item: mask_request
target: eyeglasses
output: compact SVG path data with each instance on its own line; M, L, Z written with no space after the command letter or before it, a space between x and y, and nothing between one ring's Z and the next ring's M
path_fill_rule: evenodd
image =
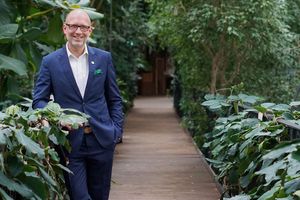
M93 27L89 26L81 25L71 24L67 24L67 23L64 25L68 26L69 30L73 32L77 31L77 30L79 27L81 31L84 32L88 31L88 30Z

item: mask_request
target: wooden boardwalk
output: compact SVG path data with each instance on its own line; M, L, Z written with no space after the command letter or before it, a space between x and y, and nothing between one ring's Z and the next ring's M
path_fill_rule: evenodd
M122 144L117 145L114 162L112 180L113 181L110 196L110 200L217 200L220 196L214 181L206 165L203 161L204 158L194 145L191 138L181 127L178 119L172 107L172 100L166 97L143 97L135 99L135 106L129 114L126 119L123 142Z

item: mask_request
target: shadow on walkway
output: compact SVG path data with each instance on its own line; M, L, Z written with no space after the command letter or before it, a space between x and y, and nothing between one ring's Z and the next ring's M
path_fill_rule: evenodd
M212 177L207 169L202 156L195 147L190 136L184 132L172 107L172 100L166 97L144 97L135 99L135 105L127 117L125 124L123 143L118 145L116 149L112 178L113 182L111 191L110 200L217 200L220 196Z

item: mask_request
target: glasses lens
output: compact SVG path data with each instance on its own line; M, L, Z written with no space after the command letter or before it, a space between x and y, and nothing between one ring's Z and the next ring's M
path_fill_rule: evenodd
M78 28L78 26L76 25L69 25L70 30L72 31L76 31Z
M90 28L87 26L79 26L81 31L84 32L85 32Z
M72 24L66 24L69 28L71 31L76 31L79 27L81 31L84 32L89 31L87 30L91 27L89 26L80 25Z

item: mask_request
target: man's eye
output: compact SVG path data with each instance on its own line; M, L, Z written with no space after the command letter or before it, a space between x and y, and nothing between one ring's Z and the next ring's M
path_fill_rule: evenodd
M83 25L78 27L80 27L80 29L85 30L89 28L90 27L86 26Z
M73 29L76 29L80 26L75 25L71 25L69 26Z

